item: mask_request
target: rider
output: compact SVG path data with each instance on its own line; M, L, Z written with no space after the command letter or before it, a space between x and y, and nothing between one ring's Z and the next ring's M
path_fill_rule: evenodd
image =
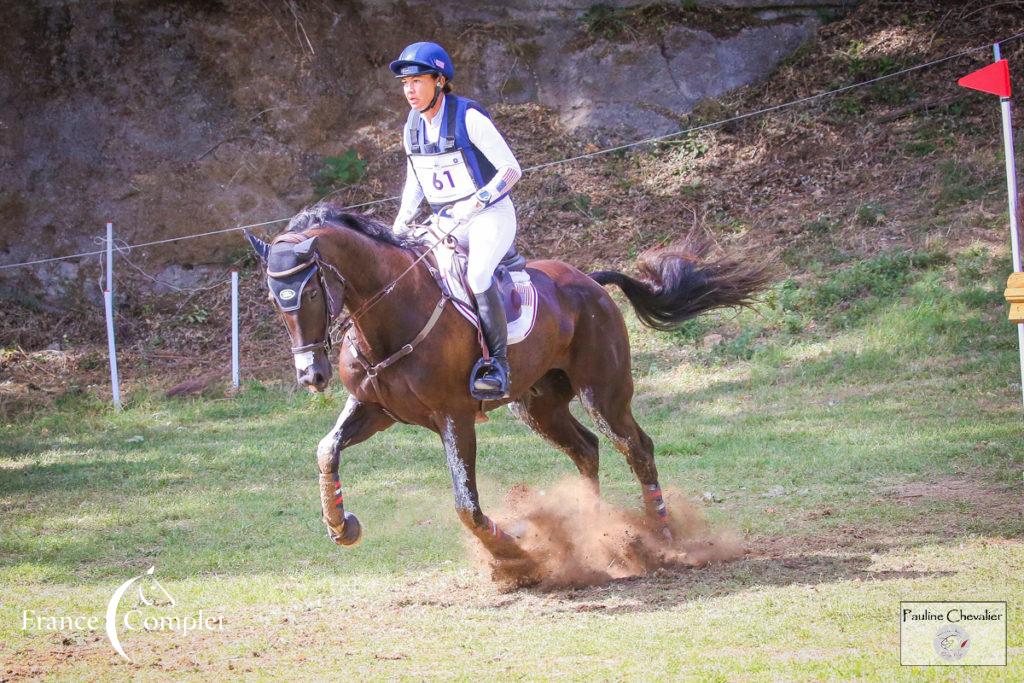
M521 175L521 169L514 155L482 106L472 100L452 94L450 83L455 75L452 60L439 44L419 41L405 48L398 59L390 63L390 70L401 80L406 99L411 108L403 136L407 159L407 174L400 208L393 226L394 232L405 232L425 197L434 213L453 203L451 215L460 224L452 234L468 252L467 278L478 307L484 335L494 362L473 384L476 391L507 394L509 373L507 357L507 321L497 285L493 281L494 270L514 242L517 220L509 192Z

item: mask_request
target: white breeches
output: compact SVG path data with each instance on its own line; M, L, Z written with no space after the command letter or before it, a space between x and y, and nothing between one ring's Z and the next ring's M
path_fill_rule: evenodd
M484 293L490 286L495 269L514 242L517 229L517 221L514 207L510 198L506 196L496 203L482 210L453 233L459 244L468 249L468 258L467 279L474 294Z

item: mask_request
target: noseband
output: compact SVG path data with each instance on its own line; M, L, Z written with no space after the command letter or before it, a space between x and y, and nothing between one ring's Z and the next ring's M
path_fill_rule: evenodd
M318 250L313 249L308 260L283 271L275 271L267 270L268 286L271 280L279 280L296 275L310 269L314 269L303 281L295 295L298 303L292 310L296 312L301 309L302 289L309 278L315 275L320 289L323 293L325 325L323 339L300 346L292 347L291 354L297 354L320 349L329 354L333 344L331 332L343 309L341 301L335 301L324 280L326 276L333 276L341 285L343 289L348 285L347 281L335 267L321 259ZM273 240L272 245L281 242L296 244L306 241L307 237L299 233L282 233ZM339 327L345 327L349 320L344 320L339 323Z

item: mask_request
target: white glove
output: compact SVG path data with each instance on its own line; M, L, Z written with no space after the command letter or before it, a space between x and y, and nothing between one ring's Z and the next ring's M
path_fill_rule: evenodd
M460 201L455 204L451 211L452 217L457 221L464 221L470 218L478 212L481 207L479 202L475 196Z
M396 220L392 227L393 232L397 235L403 235L407 234L410 230L408 224L404 221Z

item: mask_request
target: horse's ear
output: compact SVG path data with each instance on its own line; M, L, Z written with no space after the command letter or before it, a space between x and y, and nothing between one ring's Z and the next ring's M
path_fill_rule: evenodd
M293 249L294 254L301 260L305 260L309 259L311 254L315 251L318 238L314 236L295 245Z
M245 230L244 234L246 238L263 263L266 264L271 245L257 237L247 230Z

